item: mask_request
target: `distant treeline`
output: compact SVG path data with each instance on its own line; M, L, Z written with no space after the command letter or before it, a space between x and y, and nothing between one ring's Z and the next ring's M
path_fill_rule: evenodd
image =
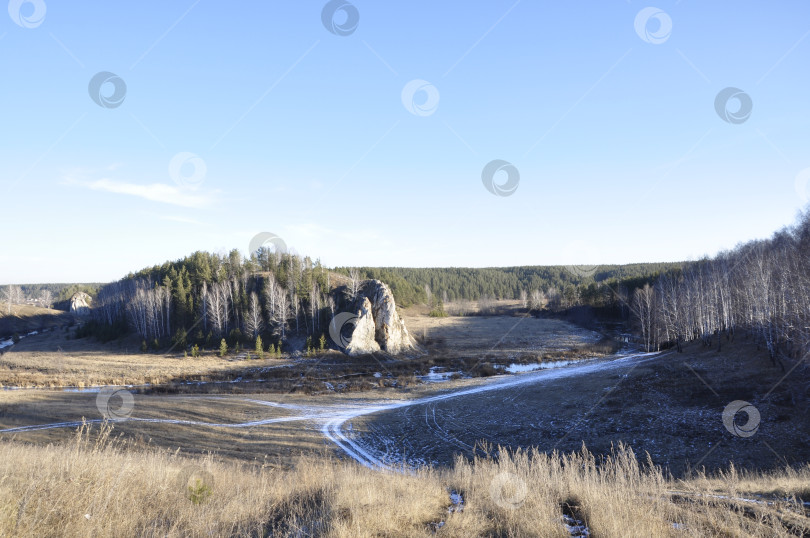
M95 295L99 288L105 284L99 283L42 283L40 284L24 284L14 287L19 290L18 296L13 302L20 304L30 300L37 301L40 305L66 311L70 309L70 298L77 292L84 292L91 296ZM4 293L2 298L6 299L6 293Z
M681 262L600 266L596 268L553 266L530 266L495 268L437 268L363 267L358 269L362 278L374 278L384 281L392 288L397 304L404 306L428 302L428 293L445 302L452 302L460 300L477 301L484 299L504 299L517 300L538 290L545 294L560 295L568 305L583 304L594 306L606 306L615 302L611 295L611 289L627 288L631 291L654 279L658 274L683 267ZM337 272L348 276L351 268L336 268Z

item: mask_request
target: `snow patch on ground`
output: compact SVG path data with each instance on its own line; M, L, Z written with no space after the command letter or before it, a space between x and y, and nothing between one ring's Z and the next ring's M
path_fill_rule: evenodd
M432 366L427 375L418 376L418 379L426 383L438 383L450 380L454 374L461 374L461 372L455 371L446 371L446 368L437 366Z
M589 528L581 521L567 515L562 515L563 523L567 531L572 537L581 538L588 538L590 534Z
M582 362L589 359L576 359L574 360L546 361L532 364L524 364L512 363L504 368L505 371L512 374L528 372L545 369L558 368Z

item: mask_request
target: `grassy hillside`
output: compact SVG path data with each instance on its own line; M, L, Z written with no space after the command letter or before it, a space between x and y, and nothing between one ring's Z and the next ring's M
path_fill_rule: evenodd
M72 316L64 311L51 309L28 305L13 305L9 311L8 304L0 301L0 338L9 337L16 333L25 334L31 331L43 329L70 323Z

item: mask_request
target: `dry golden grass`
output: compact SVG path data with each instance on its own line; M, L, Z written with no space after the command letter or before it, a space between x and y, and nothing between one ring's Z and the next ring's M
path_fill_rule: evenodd
M639 464L632 452L622 446L602 462L585 452L567 455L546 455L532 451L457 462L453 469L421 469L412 474L383 473L325 457L302 457L293 469L283 471L271 465L243 465L222 462L210 455L191 460L161 449L136 447L111 437L109 428L90 436L85 427L68 443L36 447L15 441L0 441L0 536L418 536L570 536L562 523L563 512L587 523L594 537L698 536L799 536L810 531L810 521L800 504L783 500L770 505L706 496L710 493L733 496L743 491L773 488L781 495L799 492L810 480L810 467L766 475L730 473L675 482L665 477L657 467ZM448 514L451 491L464 497L463 511Z
M140 352L138 338L127 338L104 344L92 338L73 339L68 337L69 333L58 330L25 338L0 357L0 386L37 387L79 387L113 385L163 384L175 380L213 377L239 367L259 368L283 364L281 360L273 358L235 362L228 360L234 354L221 358L212 351L205 351L199 358L185 357L182 351L173 351L168 353Z
M557 356L562 352L592 344L599 339L599 335L562 320L532 317L524 315L473 316L436 318L428 316L424 306L413 306L400 311L410 333L427 346L429 353L444 356L465 356L484 357L494 359L513 359L528 355L538 358L547 353ZM517 302L501 301L498 308L518 310Z

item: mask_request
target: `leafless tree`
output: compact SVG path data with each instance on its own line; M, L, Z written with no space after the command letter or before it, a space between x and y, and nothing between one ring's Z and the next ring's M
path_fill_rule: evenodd
M492 296L485 294L480 296L478 303L478 310L479 314L485 315L489 315L493 313L495 302L494 298Z
M7 304L7 313L11 314L13 305L22 303L23 299L23 295L20 287L16 285L6 285L3 291L4 292L3 296Z
M349 271L350 285L349 289L352 301L356 300L359 294L361 283L359 272L356 268L353 268Z
M273 318L276 307L275 303L278 295L278 290L280 286L273 273L271 273L266 276L264 290L266 307L268 311L268 316L271 320Z
M254 341L263 328L264 323L262 316L261 307L258 296L255 292L251 292L249 299L247 316L245 318L245 322L246 330L251 334Z
M309 307L310 309L310 316L312 323L312 330L313 336L317 331L320 323L319 316L321 305L321 293L317 282L315 282L310 293Z
M299 314L301 310L301 303L297 294L293 292L290 297L291 309L293 316L295 320L296 330L296 334L300 334L299 319Z
M724 340L732 340L737 328L744 328L768 351L774 363L781 362L780 357L801 357L810 350L810 214L805 213L794 227L777 232L771 239L752 241L715 257L685 264L682 270L663 274L651 285L637 290L633 299L633 315L639 327L645 348L655 349L666 343L680 348L682 341L700 340L705 346L717 345L719 351Z
M531 292L529 303L529 310L541 310L546 305L547 301L546 295L540 289L536 289Z
M213 331L218 335L225 335L227 332L227 323L229 288L226 282L214 282L209 289L207 304L207 317Z
M45 308L51 308L53 301L53 295L50 289L43 289L40 294L40 301L41 305Z
M137 332L145 339L158 339L170 335L170 323L169 316L170 312L171 296L168 288L161 286L152 286L148 280L135 281L135 292L126 305L130 322Z
M286 339L286 327L291 315L291 305L289 297L286 291L282 288L278 287L276 290L275 305L275 309L272 314L272 318L280 335L282 341Z

